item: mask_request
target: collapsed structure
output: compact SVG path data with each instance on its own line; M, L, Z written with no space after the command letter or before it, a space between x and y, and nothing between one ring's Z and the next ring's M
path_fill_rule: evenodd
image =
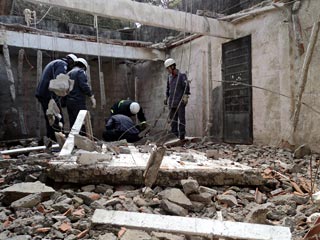
M220 142L240 144L265 144L292 148L307 143L316 152L319 141L317 124L319 116L316 94L319 53L314 50L317 43L319 27L318 11L320 6L314 1L266 1L255 7L235 14L224 16L202 12L203 16L159 7L127 0L107 1L100 0L88 1L58 0L26 0L29 2L48 6L48 12L53 7L89 14L93 21L90 29L73 25L76 34L68 34L57 31L37 29L37 13L25 11L25 26L2 21L0 33L0 44L4 47L0 59L0 73L3 78L0 109L2 120L0 137L5 140L41 136L43 129L39 128L41 116L39 107L35 108L36 101L33 97L33 91L41 74L43 63L47 62L46 54L50 51L56 55L72 52L86 57L90 65L89 78L98 100L97 110L89 109L92 117L85 123L93 126L91 136L101 139L100 133L104 127L104 120L112 103L119 98L130 97L140 102L151 124L157 120L156 129L162 129L166 123L164 114L159 116L163 109L162 102L165 91L165 73L162 62L168 55L176 59L182 71L186 72L191 82L191 94L187 113L188 135L204 138ZM48 176L57 182L68 182L86 184L107 182L112 185L118 183L140 185L148 157L138 152L135 148L130 149L131 157L115 158L104 153L81 153L72 157L77 132L71 133L58 157L52 159ZM176 161L164 160L159 172L158 185L175 187L190 176L196 179L200 185L227 185L262 186L264 182L258 170L225 161L220 164L195 160L196 164L186 163L178 156ZM131 40L110 39L99 25L102 18L114 18L181 32L182 38L159 43ZM239 239L277 239L277 236L266 236L221 234L220 237ZM78 29L82 32L94 30L95 36L77 34ZM86 114L79 114L81 119L77 126L80 130ZM290 239L287 229L283 229L282 239ZM219 236L216 231L208 232L202 236ZM105 221L98 218L99 213L93 217L98 224ZM123 29L120 33L131 33L132 29ZM202 157L201 153L193 153L192 156ZM110 212L116 220L117 214ZM125 224L120 221L119 226Z

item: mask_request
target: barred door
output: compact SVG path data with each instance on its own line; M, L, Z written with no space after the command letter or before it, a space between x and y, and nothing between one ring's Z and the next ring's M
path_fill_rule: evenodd
M252 89L251 85L252 81L251 76L251 36L245 37L228 42L222 45L223 63L222 62L223 94L223 134L224 142L244 144L250 144L253 142L252 125Z

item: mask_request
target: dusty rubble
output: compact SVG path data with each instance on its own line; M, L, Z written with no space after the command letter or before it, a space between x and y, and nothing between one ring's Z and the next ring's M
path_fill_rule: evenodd
M33 152L25 155L13 156L4 155L0 162L0 195L1 199L0 212L0 239L109 239L120 240L133 239L164 239L168 240L199 239L203 238L156 232L147 232L122 228L108 228L92 225L91 218L95 209L117 210L158 214L174 215L243 222L286 226L290 227L294 240L302 239L318 217L319 206L310 201L310 194L313 184L317 183L319 179L314 179L319 158L319 154L305 155L301 152L293 154L290 150L266 146L227 145L215 144L211 142L189 143L181 147L173 147L172 150L181 151L192 149L204 152L211 158L225 158L260 169L266 181L265 185L257 188L233 186L200 186L195 179L183 179L179 187L172 188L160 186L155 186L151 189L143 186L112 186L105 184L79 186L68 184L56 184L49 181L46 177L46 169L52 154ZM28 145L37 145L34 141Z

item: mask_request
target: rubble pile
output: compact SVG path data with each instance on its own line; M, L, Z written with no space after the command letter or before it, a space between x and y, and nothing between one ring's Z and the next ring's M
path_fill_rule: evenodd
M177 187L153 186L152 188L141 186L113 186L102 184L79 186L69 184L59 185L46 181L46 173L51 154L31 152L29 155L9 156L4 155L0 162L0 196L1 200L0 211L0 239L106 239L111 240L144 239L161 240L206 239L201 237L155 232L147 232L139 230L92 225L91 218L96 209L115 210L156 214L194 217L227 221L231 221L275 225L290 227L294 240L302 239L320 215L319 210L320 206L312 202L310 198L313 192L317 191L317 169L319 158L318 154L305 155L301 153L293 153L289 150L266 146L229 145L215 144L211 142L197 143L190 142L184 145L170 148L167 152L182 152L189 149L205 152L208 158L216 159L224 158L260 169L266 181L265 185L257 187L227 186L200 186L196 179L189 178L181 180L181 185Z

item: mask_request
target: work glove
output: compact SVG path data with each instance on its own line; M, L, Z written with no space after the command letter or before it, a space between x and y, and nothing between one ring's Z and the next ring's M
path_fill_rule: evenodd
M140 128L139 126L140 130L141 131L142 131L149 127L150 125L146 122L145 121L140 123Z
M189 96L186 94L184 94L182 98L182 103L185 105L187 105Z
M93 94L90 98L91 104L92 104L92 108L95 109L96 107L96 100Z
M168 99L169 98L165 98L164 101L164 105L167 105Z

